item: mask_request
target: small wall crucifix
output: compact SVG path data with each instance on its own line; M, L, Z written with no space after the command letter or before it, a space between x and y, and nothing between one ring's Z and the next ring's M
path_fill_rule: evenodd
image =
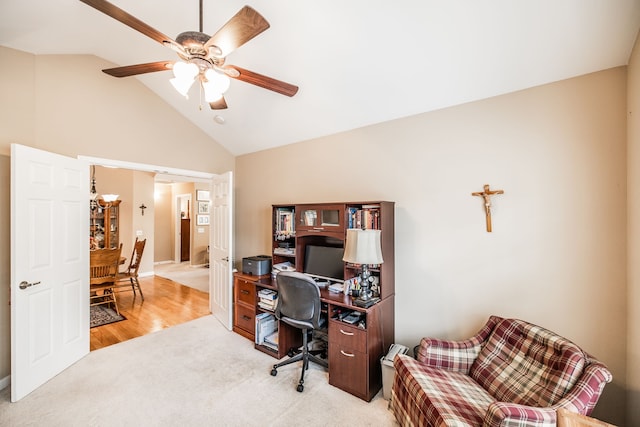
M484 188L484 192L473 192L471 196L482 196L484 200L485 213L486 217L486 232L492 232L491 211L491 202L490 197L494 195L500 194L504 194L504 190L490 190L490 185L486 184L483 188Z
M146 207L143 202L139 207L141 209L141 213L143 217L144 215L144 210L148 207Z

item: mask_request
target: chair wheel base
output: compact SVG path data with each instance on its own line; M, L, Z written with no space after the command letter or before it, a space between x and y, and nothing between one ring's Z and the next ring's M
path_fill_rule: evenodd
M299 384L296 389L299 392L303 392L304 388L305 387L301 384Z
M277 375L277 371L274 367L271 371L271 376L275 376Z

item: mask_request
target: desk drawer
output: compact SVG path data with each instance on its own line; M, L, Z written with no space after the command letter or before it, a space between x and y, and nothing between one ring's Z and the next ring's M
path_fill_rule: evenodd
M240 304L236 304L234 312L235 319L234 324L235 326L243 329L253 335L255 334L255 313L254 309L248 308Z
M330 347L334 344L342 348L346 348L352 351L363 353L367 352L366 340L367 334L366 330L360 329L358 327L354 327L343 322L331 320L329 326L329 337Z
M255 306L256 302L256 288L254 283L246 281L242 279L236 279L236 302L242 302L248 304L246 305Z
M329 343L329 383L339 388L363 399L369 401L367 375L369 367L367 354L347 348L334 343Z

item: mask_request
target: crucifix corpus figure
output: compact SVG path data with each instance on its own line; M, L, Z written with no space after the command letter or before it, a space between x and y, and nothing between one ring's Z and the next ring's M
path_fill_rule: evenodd
M471 196L482 196L484 200L485 213L486 217L486 232L492 232L491 213L491 201L490 197L494 195L500 194L504 194L504 190L490 190L490 185L486 184L483 188L484 188L484 192L473 192Z

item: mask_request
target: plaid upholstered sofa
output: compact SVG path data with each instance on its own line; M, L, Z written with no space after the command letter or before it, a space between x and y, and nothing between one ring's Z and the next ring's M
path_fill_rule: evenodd
M406 355L397 355L394 361L396 372L392 388L390 407L401 426L489 426L493 427L556 426L556 409L563 408L585 415L591 413L606 383L613 379L607 367L593 358L571 342L548 330L524 321L491 316L485 326L472 338L462 341L448 341L429 338L422 338L414 359Z

